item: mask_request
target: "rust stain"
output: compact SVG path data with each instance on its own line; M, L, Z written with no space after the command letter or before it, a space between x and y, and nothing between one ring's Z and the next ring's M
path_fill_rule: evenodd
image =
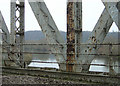
M69 2L67 6L67 45L68 43L67 48L67 57L66 64L67 62L66 66L66 70L69 72L72 72L73 70L73 64L75 60L75 44L74 46L75 40L75 35L74 22L74 12L73 8L74 4L73 2Z

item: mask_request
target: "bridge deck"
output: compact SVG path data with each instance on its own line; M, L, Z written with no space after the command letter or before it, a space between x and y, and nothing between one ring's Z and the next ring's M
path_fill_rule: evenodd
M4 70L1 70L5 73L16 74L20 74L25 75L23 74L28 75L37 76L51 78L66 80L82 81L90 82L99 83L103 83L116 84L120 84L120 76L116 76L102 75L94 74L80 73L63 72L59 71L42 70L30 69L12 68L3 67L2 69Z

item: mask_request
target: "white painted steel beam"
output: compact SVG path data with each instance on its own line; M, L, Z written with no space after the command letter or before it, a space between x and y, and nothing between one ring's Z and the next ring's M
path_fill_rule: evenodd
M119 13L119 9L116 7L117 3L118 2L103 2L105 6L105 8L95 27L90 36L88 41L86 42L89 44L101 44L104 40L113 22L115 22L119 29L120 29L120 26L118 21L120 12ZM97 54L97 50L99 49L100 45L99 46L95 45L94 46L92 45L88 45L88 46L84 48L86 49L83 49L82 53L85 53L86 51L86 54ZM82 61L80 60L84 61L81 63L86 63L90 64L93 59L94 57L95 59L95 55L89 55L85 56L86 59L85 60L82 60L84 58L85 57L81 58L78 60ZM86 70L88 68L89 70L89 67L84 67L86 66L82 67Z
M62 44L64 43L65 43L65 42L62 37L52 17L50 14L50 13L45 3L43 2L36 2L38 1L30 2L29 0L29 3L36 18L41 28L43 33L44 33L47 40L49 44L57 44L56 46L54 45L50 45L52 52L57 53L62 53L60 54L55 54L56 58L56 59L58 62L62 62L65 63L66 59L66 54L65 56L66 50L66 45ZM67 70L63 68L66 68L64 67L62 68L62 69ZM60 46L62 47L59 47Z
M1 38L2 42L2 50L4 53L4 51L8 53L6 54L2 54L2 61L5 60L8 60L9 59L10 51L10 46L9 48L10 40L10 35L6 24L3 17L1 11L0 14L0 28L2 31L2 35L1 33L2 37L2 40ZM5 65L5 61L3 63L3 65Z
M1 12L0 10L0 16L1 28L0 28L2 31L4 36L2 38L5 43L9 44L10 42L10 36L7 26Z
M95 26L95 27L92 32L87 42L87 44L98 44L96 43L101 44L103 42L111 26L113 22L112 18L111 17L108 13L106 9L105 8L101 15L96 25ZM95 57L95 55L92 54L95 54L96 54L98 49L99 49L100 46L96 45L90 45L86 46L82 46L83 51L79 53L84 54L91 54L93 55L84 55L79 58L78 57L79 63L85 64L87 64L85 63L90 64ZM88 65L83 65L82 67L82 71L88 71L90 66L89 65L87 66Z
M119 31L120 29L120 24L118 20L119 18L120 12L119 11L120 9L118 8L117 7L117 3L119 2L104 2L104 0L102 0L103 3L107 11L111 17L118 27Z

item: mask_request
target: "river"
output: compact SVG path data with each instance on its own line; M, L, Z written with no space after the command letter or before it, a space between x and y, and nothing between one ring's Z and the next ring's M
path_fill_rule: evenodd
M109 63L109 59L104 57L100 57L102 58L95 58L92 62L91 64L99 64L108 65L108 66L101 66L91 65L89 71L102 72L109 72ZM34 67L43 67L41 68L46 67L51 68L55 68L59 69L59 67L57 63L42 63L32 62L32 64L31 62L29 66ZM34 61L38 61L51 62L56 62L55 58L54 60L52 59L48 59L46 60L32 60ZM113 65L119 65L116 63L120 62L120 61L119 61L115 59L114 61L113 59ZM118 72L118 67L114 67L115 71Z

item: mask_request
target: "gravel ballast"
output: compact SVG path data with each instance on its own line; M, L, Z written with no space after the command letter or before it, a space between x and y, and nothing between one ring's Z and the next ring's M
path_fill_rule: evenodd
M71 81L57 79L49 78L40 77L36 76L35 76L21 75L4 75L2 78L2 84L81 84L79 82ZM84 84L83 82L82 84Z

